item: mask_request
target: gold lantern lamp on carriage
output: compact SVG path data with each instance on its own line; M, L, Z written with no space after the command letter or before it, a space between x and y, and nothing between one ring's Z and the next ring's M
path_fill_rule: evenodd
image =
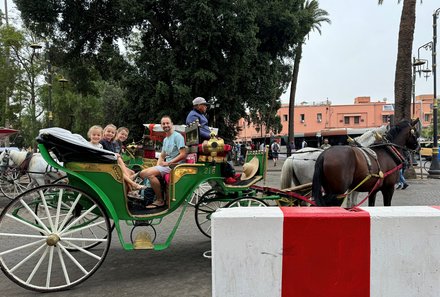
M230 148L229 144L225 144L223 139L218 138L213 132L210 139L203 141L203 143L199 145L199 162L211 162L213 161L218 162L226 162L226 155Z

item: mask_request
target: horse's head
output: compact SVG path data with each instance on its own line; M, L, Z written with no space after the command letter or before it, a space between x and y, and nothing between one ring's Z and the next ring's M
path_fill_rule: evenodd
M391 142L398 145L403 146L411 150L417 150L419 147L418 137L419 139L419 133L416 126L419 121L418 117L416 120L408 121L410 120L403 120L389 130L386 135L386 139Z
M3 171L7 169L8 167L13 165L13 163L11 159L10 158L10 151L8 150L4 150L0 155L0 170Z

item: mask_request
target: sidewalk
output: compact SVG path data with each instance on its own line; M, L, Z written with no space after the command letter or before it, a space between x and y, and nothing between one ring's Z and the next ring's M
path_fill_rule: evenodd
M285 158L281 159L278 159L277 164L275 167L274 164L273 160L268 160L268 164L267 171L280 171L280 173L285 160ZM241 173L243 169L242 170L242 166L238 165L234 165L236 172L240 172Z

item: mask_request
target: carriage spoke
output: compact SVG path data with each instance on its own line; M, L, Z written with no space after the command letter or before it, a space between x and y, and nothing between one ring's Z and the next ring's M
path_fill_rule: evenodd
M9 270L12 272L14 272L16 269L20 267L36 254L42 249L47 246L45 245L47 244L42 244L40 247L35 250L25 258Z
M96 223L86 225L82 227L76 228L72 230L65 232L61 232L60 235L65 236L76 232L81 231L85 229L90 229L90 231L94 236L95 234L93 232L92 227L100 225L105 224L105 222L103 219L102 221L94 222ZM66 230L68 230L67 227ZM96 236L95 237L96 239Z
M1 257L7 254L18 251L22 249L30 247L37 244L42 243L46 241L46 239L44 239L37 241L33 242L20 246L4 251L0 253L0 257Z
M208 219L204 220L205 221L199 223L200 226L202 226L206 224L207 222L208 224L209 225L205 231L208 233L212 232L211 231L211 220L209 219Z
M46 281L46 287L48 288L50 285L51 274L52 270L53 258L53 254L54 248L50 248L49 254L49 258L47 270Z
M71 283L66 267L63 256L62 255L62 251L58 244L57 248L57 252L59 257L59 259L63 273L66 283L69 284Z
M102 258L92 253L77 245L71 242L69 241L71 240L65 240L65 242L66 242L71 246L87 255L96 259L99 260Z
M29 284L33 278L35 274L39 268L41 264L45 258L47 254L48 250L51 247L47 246L43 254L40 258L26 281L27 284Z
M75 208L81 197L81 193L80 195L79 193L75 200L70 207L70 208L66 216L61 224L58 228L58 232L63 229L68 220L72 215L72 213ZM61 189L60 192L63 192L64 190L65 189Z
M55 230L58 230L59 225L59 221L61 214L60 215L61 210L62 200L62 192L64 191L60 191L58 196L57 207L55 222Z
M64 235L67 230L68 230L79 221L82 219L91 212L98 206L95 205L91 207L77 218L73 221L66 227L61 231L60 229L60 236Z
M97 238L74 238L68 237L70 238L65 238L61 239L65 242L74 241L93 242L105 242L108 240L105 238L101 239Z
M45 239L48 238L44 235L39 235L25 234L7 233L0 233L0 236L8 236L15 237L32 238L41 239Z
M40 232L46 234L51 233L41 228L38 228L38 226L33 225L24 220L10 214L6 214L6 216L14 220L31 228L35 230L40 233Z
M84 274L84 275L88 274L88 271L74 258L71 254L62 244L58 244L59 246L62 250L70 259Z
M39 192L41 200L43 204L46 214L48 218L49 224L51 228L51 230L55 231L55 227L53 223L52 216L50 214L49 208L48 208L46 199L44 194L43 191L40 190Z
M30 214L41 226L46 232L48 234L52 233L51 232L47 227L35 213L27 204L24 200L20 198L20 203L28 210Z

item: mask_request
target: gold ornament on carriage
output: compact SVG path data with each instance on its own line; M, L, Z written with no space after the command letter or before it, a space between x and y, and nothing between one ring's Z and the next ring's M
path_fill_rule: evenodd
M225 147L224 140L220 138L217 138L212 132L210 140L205 140L202 144L202 152L205 154L209 154L212 158L217 157L217 154L224 151Z

